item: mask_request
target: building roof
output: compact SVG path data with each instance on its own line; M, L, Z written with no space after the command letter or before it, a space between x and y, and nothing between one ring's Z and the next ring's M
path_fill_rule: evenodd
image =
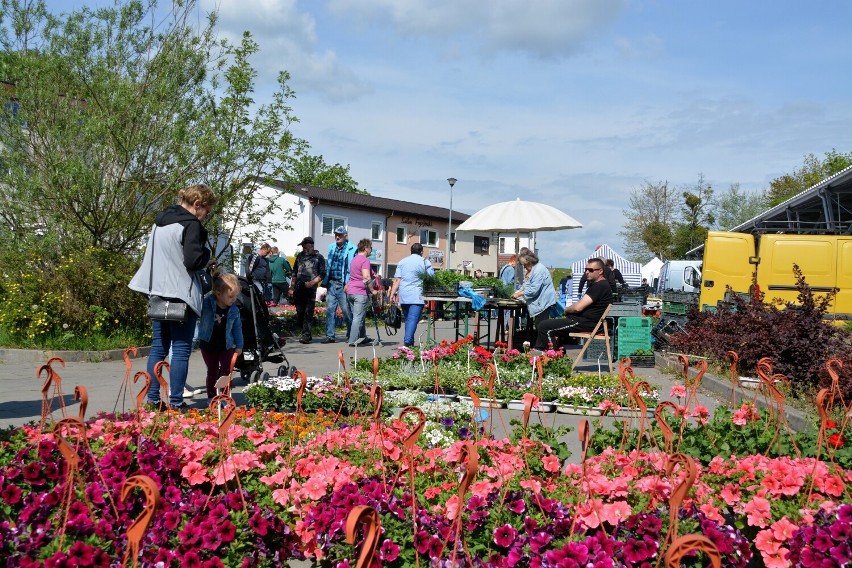
M747 221L728 230L733 232L760 233L830 234L852 234L852 165ZM689 251L686 256L699 255L703 249L703 245Z
M448 219L450 209L393 199L337 190L321 188L275 180L271 184L303 195L315 204L323 202L349 208L378 210L389 213L407 214L438 219ZM454 210L452 214L453 221L460 223L468 219L470 215Z

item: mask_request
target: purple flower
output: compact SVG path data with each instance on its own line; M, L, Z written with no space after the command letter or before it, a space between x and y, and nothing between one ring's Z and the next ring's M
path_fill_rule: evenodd
M516 499L508 504L508 509L513 512L517 514L524 513L526 509L526 505L523 499Z
M518 531L508 524L505 524L494 529L493 538L496 545L503 547L509 547L514 542L518 535Z
M416 551L420 554L426 554L429 549L431 536L424 530L419 530L414 536L414 544Z
M436 536L432 536L429 541L428 554L430 558L440 558L441 555L444 549L444 545L442 541Z
M189 551L183 556L182 561L182 566L185 568L202 568L201 560L197 553L193 551Z
M21 500L22 490L14 484L8 484L3 490L0 496L7 505L12 505L17 503Z
M259 511L258 511L250 518L249 523L250 528L257 534L262 537L267 535L269 524Z
M395 544L389 539L385 539L379 549L379 558L386 562L392 562L398 557L399 553L399 546Z
M73 565L80 566L91 566L94 562L94 548L91 546L77 540L71 547L68 552L69 559Z

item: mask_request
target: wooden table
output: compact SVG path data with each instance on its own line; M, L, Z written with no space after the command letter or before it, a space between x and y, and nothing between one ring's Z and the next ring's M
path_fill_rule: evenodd
M513 348L514 334L517 324L520 320L527 312L526 303L515 299L496 299L492 298L487 300L484 309L497 310L497 320L495 334L495 341L505 342L509 349Z

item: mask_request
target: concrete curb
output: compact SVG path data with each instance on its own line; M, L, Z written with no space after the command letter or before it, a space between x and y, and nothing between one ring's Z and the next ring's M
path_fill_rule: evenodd
M721 401L729 401L731 394L731 380L719 377L708 372L703 375L701 382L701 387L717 396ZM815 420L799 410L785 405L785 413L788 424L795 432L803 432L812 431L816 426ZM663 371L674 369L682 373L682 367L675 356L656 352L656 366ZM734 392L735 401L737 405L752 401L754 395L753 391L748 390L744 391L742 386L738 386ZM762 409L767 407L764 397L758 396L756 400L757 407ZM694 376L698 373L694 368L689 369L690 376Z
M90 362L94 363L107 361L122 360L124 356L124 349L119 349L103 351L62 351L15 349L0 348L0 360L4 363L17 363L22 364L31 363L35 364L42 363L53 357L58 357L67 362ZM138 348L137 358L147 357L150 350L150 346Z

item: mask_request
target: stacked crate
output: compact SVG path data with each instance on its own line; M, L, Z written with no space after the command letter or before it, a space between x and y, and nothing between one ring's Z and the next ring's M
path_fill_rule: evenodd
M699 296L697 293L669 290L663 292L662 296L663 302L662 311L664 314L685 315L688 311L690 307L698 303Z
M651 339L652 319L647 317L623 317L618 320L617 331L617 359L631 355L640 350L651 350Z

